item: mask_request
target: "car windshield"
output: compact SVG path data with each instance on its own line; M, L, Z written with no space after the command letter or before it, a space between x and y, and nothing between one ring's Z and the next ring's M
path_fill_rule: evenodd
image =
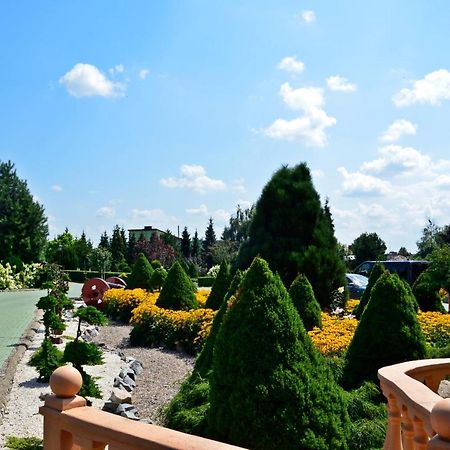
M366 287L368 283L368 278L364 276L359 274L347 273L346 275L349 280L354 284L362 287Z

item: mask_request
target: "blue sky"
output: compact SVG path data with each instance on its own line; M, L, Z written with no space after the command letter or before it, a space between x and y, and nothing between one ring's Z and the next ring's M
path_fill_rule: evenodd
M35 3L4 1L0 3L0 38L2 69L0 73L0 160L12 160L34 194L45 207L52 237L67 228L78 236L83 230L95 241L117 223L128 229L148 225L177 232L177 226L204 234L209 216L213 217L218 235L238 204L247 206L256 201L265 183L279 166L307 161L322 199L329 198L338 240L348 245L362 232L377 232L392 251L403 245L413 252L428 217L440 225L450 224L450 101L450 9L446 1L387 1L367 2L345 1L208 1L204 0L104 1L69 2L43 1Z

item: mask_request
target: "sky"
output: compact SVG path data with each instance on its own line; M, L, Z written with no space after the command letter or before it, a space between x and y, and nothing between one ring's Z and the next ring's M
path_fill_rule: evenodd
M271 175L284 164L307 162L322 202L328 197L338 241L348 245L363 232L376 232L394 252L402 246L413 252L428 218L442 226L450 223L450 58L447 45L450 39L450 8L446 0L422 1L412 0L382 1L217 0L47 1L0 1L0 161L11 160L37 200L45 206L51 238L66 229L79 236L83 230L95 242L116 224L128 229L149 225L175 233L187 226L191 235L197 230L201 238L212 216L218 237L239 203L244 208L256 202Z

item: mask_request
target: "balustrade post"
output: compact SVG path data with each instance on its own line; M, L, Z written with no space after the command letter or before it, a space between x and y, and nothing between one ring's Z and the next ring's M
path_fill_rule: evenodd
M414 430L412 418L409 416L407 408L403 406L402 411L402 420L403 424L402 429L402 436L403 450L414 450Z
M387 406L388 414L388 427L384 446L384 450L402 450L401 433L401 412L397 404L397 401L395 397L391 392L387 395L385 394L387 398L388 402Z
M86 399L77 395L82 385L82 377L78 370L70 366L62 366L54 371L50 378L49 384L54 394L46 397L44 406L40 407L39 411L44 417L44 450L74 450L79 447L74 444L72 435L67 431L62 428L61 417L61 412L74 408L86 406Z
M423 422L420 418L416 417L415 416L413 420L414 434L414 450L425 450L427 449L427 445L429 438L424 428Z
M450 450L450 398L439 400L436 404L435 404L431 412L431 424L436 434L428 443L428 450Z

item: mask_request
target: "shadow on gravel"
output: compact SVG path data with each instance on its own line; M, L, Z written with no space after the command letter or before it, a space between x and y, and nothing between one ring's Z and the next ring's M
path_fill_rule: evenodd
M37 380L37 378L33 378L33 379L22 382L18 384L20 387L29 388L40 388L44 387L48 385L48 383L40 381Z

